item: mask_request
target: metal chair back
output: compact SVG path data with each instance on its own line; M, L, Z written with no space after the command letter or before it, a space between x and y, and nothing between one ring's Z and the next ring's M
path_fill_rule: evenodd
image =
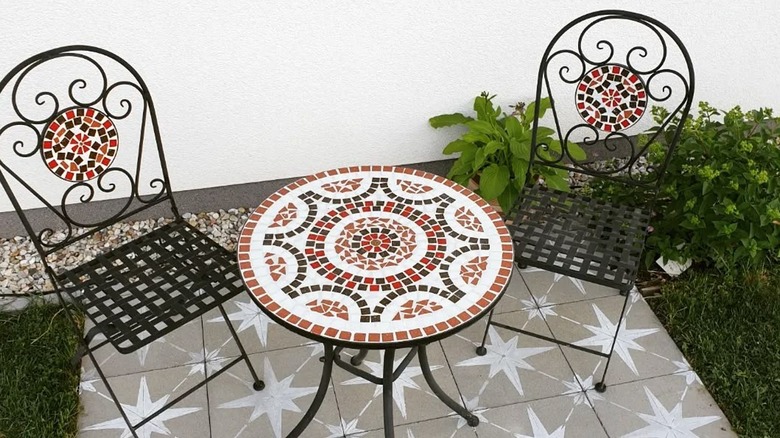
M532 165L558 168L595 177L605 178L657 192L670 157L679 139L684 120L688 117L694 90L694 72L688 52L676 34L656 19L637 13L618 10L604 10L587 14L572 21L558 32L545 50L539 69L535 103L530 160ZM542 105L543 93L550 97L550 111L554 125L553 141L541 142L539 121L543 111ZM660 124L652 127L649 113L655 104L668 108ZM572 153L570 141L583 145L587 157ZM651 164L645 160L652 144L654 157ZM605 156L616 159L604 161Z
M144 81L133 67L117 55L97 47L74 45L49 50L27 59L7 74L0 83L0 182L48 269L48 256L115 223L158 204L168 202L175 218L180 218L172 195L154 104ZM43 223L32 223L22 206L43 205L45 213ZM98 200L118 198L109 208L79 208Z

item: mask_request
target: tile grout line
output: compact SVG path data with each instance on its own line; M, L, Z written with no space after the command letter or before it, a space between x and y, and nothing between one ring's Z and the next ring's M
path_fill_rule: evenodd
M595 404L588 395L588 389L584 388L581 381L568 358L563 349L563 345L555 343L559 351L570 370L575 380L579 386L587 400L590 408L596 417L606 436L609 437L609 433L607 431L603 421L599 415L595 408ZM553 338L558 339L550 326L544 313L540 314ZM526 286L534 301L536 301L536 299L521 271L520 273L521 279ZM587 301L585 300L581 300L577 302Z
M201 328L202 338L202 350L204 359L203 364L204 378L208 378L207 356L206 351L205 329L205 325L203 319L203 314L199 318ZM209 384L204 385L206 394L206 406L207 416L209 428L209 437L213 438L213 428L212 421L210 413L210 399Z
M465 397L464 397L457 380L454 375L453 369L443 345L440 340L436 342L441 350L445 360L445 362L458 392L459 397L461 401L462 406L467 409L466 404Z

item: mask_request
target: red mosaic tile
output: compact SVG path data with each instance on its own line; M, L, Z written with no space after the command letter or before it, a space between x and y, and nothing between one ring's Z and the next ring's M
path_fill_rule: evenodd
M628 68L624 66L608 64L593 69L584 75L577 87L576 98L576 105L583 120L598 129L607 132L614 132L628 128L638 122L644 113L647 106L647 97L644 84L641 79Z

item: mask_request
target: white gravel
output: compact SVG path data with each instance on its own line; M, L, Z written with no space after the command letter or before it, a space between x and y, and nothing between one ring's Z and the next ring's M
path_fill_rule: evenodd
M25 235L11 238L0 238L0 294L32 294L51 291L53 287L43 269L40 258L30 238ZM140 221L129 221L118 223L95 234L91 237L75 243L68 248L50 256L49 261L50 265L59 269L69 269L89 260L96 255L134 239L172 220L160 218ZM251 211L245 207L226 210L193 214L184 212L183 218L229 250L234 251L239 232Z

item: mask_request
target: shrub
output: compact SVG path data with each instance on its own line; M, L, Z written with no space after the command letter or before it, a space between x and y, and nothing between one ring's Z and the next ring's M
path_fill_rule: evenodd
M720 111L701 101L698 116L685 120L679 143L669 163L654 210L654 217L651 222L654 232L648 237L645 262L648 266L658 257L679 261L688 259L724 267L749 264L767 259L780 257L780 145L780 127L770 108L743 112L738 106L726 112ZM638 196L628 188L613 183L598 181L589 186L595 193L626 202L647 202L647 196ZM663 154L658 153L661 145L657 143L650 146L647 158L650 165L660 165ZM655 122L660 123L668 114L663 108L653 108ZM669 129L663 141L670 141L672 133ZM680 120L673 120L672 125L678 124Z
M461 153L449 172L448 177L462 185L467 185L472 178L478 181L477 193L488 201L496 199L504 211L508 211L518 195L526 180L531 150L532 126L535 103L531 104L526 108L523 102L513 106L514 111L510 114L503 113L500 107L493 108L492 100L495 96L485 91L475 98L473 108L476 114L476 119L459 113L438 115L429 120L431 127L438 128L464 124L469 129L460 138L449 143L444 149L443 154ZM541 177L548 186L561 190L568 191L568 171L540 166L531 174L534 181ZM537 131L537 144L547 144L553 153L561 153L560 141L553 140L554 130L540 125ZM569 153L580 160L585 160L585 153L577 144L569 143ZM550 106L549 97L540 101L540 119ZM549 151L539 150L539 155L549 160L553 159Z

